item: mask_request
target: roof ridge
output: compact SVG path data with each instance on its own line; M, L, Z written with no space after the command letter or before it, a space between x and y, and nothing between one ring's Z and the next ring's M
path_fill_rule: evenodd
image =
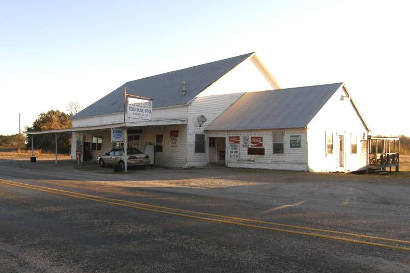
M345 83L343 82L339 82L335 83L323 84L314 85L300 86L290 87L278 89L261 90L255 91L249 91L244 93L256 93L269 92L286 91L284 90L295 89L307 88L316 87L325 86L338 85L342 85Z
M161 73L153 75L140 78L134 80L128 81L124 84L123 85L133 82L141 80L149 79L150 78L168 74L184 70L190 69L201 66L211 64L228 60L236 58L243 57L248 55L248 57L254 54L255 54L255 52L251 52L249 53L243 54L227 58L217 60L204 63L197 65L195 65L174 70Z

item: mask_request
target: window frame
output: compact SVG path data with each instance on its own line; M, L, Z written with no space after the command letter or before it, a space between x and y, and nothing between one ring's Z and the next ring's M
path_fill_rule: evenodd
M325 147L326 155L331 154L333 154L334 150L334 134L329 132L326 132L325 135ZM331 141L332 142L328 142L328 137L330 137ZM330 152L329 150L330 147Z
M272 153L275 155L283 155L284 153L284 140L285 132L283 131L275 131L273 132L272 133ZM281 152L279 149L279 152L275 152L275 145L281 145ZM281 142L277 141L277 138L275 138L275 135L278 136L282 135L281 136Z
M91 150L94 151L101 151L102 149L103 137L101 136L92 136L91 141Z
M350 143L351 148L350 150L351 154L357 154L358 142L358 137L356 135L352 134L351 135ZM353 140L355 140L355 143L353 143Z

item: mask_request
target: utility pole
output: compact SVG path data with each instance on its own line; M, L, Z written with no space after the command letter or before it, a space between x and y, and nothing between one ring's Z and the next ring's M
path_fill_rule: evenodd
M19 134L21 134L21 113L19 113Z

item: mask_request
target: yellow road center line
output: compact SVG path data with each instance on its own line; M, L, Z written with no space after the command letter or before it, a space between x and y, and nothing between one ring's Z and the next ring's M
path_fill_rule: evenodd
M53 191L69 193L73 193L84 196L94 198L102 198L105 200L109 200L117 202L121 202L140 206L149 207L168 210L177 211L184 213L190 213L200 215L223 218L237 221L255 223L267 225L276 226L309 231L313 231L325 233L329 233L360 238L390 242L404 244L410 244L410 241L401 240L368 235L348 232L337 231L326 229L322 229L310 227L305 227L272 222L268 222L260 220L251 219L228 216L201 212L161 206L144 203L134 202L125 200L109 198L94 196L96 195L90 195L77 192L73 192L59 189L41 186L26 184L19 182L9 181L5 181L0 179L0 183L2 181L10 183L13 183L17 186L28 186L33 188L31 189L36 189L41 188Z
M11 186L30 189L79 199L89 200L101 203L137 209L147 211L160 213L178 216L188 218L221 223L251 228L267 230L308 236L328 239L346 242L386 248L398 250L410 251L409 247L398 246L365 241L354 239L339 237L311 232L288 230L279 228L262 226L237 222L232 221L185 214L178 212L173 212L168 210L180 210L178 209L156 206L158 208L147 208L146 206L156 207L152 205L134 202L124 200L107 198L63 190L34 185L11 181L0 180L0 183ZM391 241L399 243L409 244L409 241L399 240L358 234L354 233L354 235L362 236L366 238L378 239L387 241ZM213 216L223 217L227 219L233 219L236 217L226 217L222 215L215 215ZM327 230L305 228L307 229L327 232ZM271 224L268 222L253 220L257 222ZM247 220L244 218L235 218L242 221ZM284 226L292 227L292 225L281 224ZM336 232L346 235L350 233ZM201 214L213 215L214 214L200 213Z

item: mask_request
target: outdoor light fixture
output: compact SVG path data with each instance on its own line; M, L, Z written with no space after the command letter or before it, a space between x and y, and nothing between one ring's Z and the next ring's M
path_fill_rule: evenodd
M199 127L203 127L202 126L207 120L207 118L203 115L201 115L197 117L197 120Z

